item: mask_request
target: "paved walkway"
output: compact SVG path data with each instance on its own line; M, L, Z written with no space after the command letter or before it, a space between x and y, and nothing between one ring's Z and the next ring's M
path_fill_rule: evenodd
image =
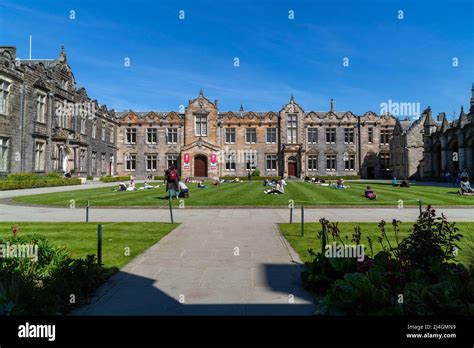
M291 250L279 233L275 224L268 223L265 216L254 214L247 210L226 210L225 212L208 214L200 210L198 214L191 214L181 226L127 265L102 288L91 304L79 310L74 314L95 315L274 315L311 315L315 311L311 295L301 288L300 275L302 267L297 255Z
M276 223L289 221L289 209L196 209L174 209L174 221L182 223L178 228L142 254L133 260L99 289L91 304L77 310L74 314L85 315L284 315L311 315L315 309L311 295L301 288L300 277L302 266L297 255L278 232ZM305 210L305 221L317 221L322 217L335 221L378 221L382 219L390 220L396 218L402 221L415 221L418 215L418 208L322 208ZM0 204L0 221L85 221L85 208L75 209L24 206ZM169 211L162 209L123 209L91 208L90 221L102 222L117 221L170 221ZM439 208L438 213L442 212L452 221L474 221L474 208ZM71 190L72 186L5 192L0 192L0 198L29 194ZM295 208L293 221L298 222L300 218L300 211ZM94 187L113 185L96 183ZM73 189L87 188L79 186Z

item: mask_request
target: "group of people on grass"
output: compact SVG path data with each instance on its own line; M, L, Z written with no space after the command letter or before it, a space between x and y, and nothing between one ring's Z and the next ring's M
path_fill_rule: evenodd
M285 187L287 184L285 180L283 179L278 180L274 179L270 180L266 179L264 181L264 186L268 186L272 187L271 189L264 191L264 194L284 194L285 192Z
M197 182L197 188L203 189L207 187L202 180L195 180L191 178L187 178L183 181L181 181L177 167L173 164L165 173L164 180L166 184L166 188L170 201L175 195L178 200L181 196L187 198L189 195L189 189L186 183L193 183ZM264 179L263 186L272 188L264 191L265 194L285 194L286 181L283 179ZM469 176L466 170L459 173L459 183L460 187L457 193L464 195L474 195L474 192L469 181ZM323 180L319 180L315 177L308 179L304 178L306 182L318 183L325 186L334 186L338 189L343 189L348 188L343 178L339 178L334 185L330 181L327 185ZM118 191L133 191L137 189L134 181L132 178L128 186L122 182L119 184ZM365 188L364 196L372 201L378 197L370 185ZM402 180L400 184L395 176L392 178L392 186L397 187L411 187L407 180ZM222 179L212 183L216 186L226 182L237 182L241 181L237 178L230 181ZM159 185L153 186L148 183L148 178L140 189L149 189L158 188Z

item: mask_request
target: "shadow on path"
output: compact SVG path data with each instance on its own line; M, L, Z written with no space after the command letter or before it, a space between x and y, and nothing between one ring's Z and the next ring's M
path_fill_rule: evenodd
M302 266L295 264L262 264L260 271L264 274L259 283L249 287L240 287L238 282L230 282L210 284L187 284L186 289L175 288L175 293L171 294L163 292L160 288L160 281L124 272L120 272L113 276L110 281L98 290L97 295L91 303L74 311L72 315L312 315L315 309L311 295L301 288L300 277ZM231 273L228 278L233 278Z

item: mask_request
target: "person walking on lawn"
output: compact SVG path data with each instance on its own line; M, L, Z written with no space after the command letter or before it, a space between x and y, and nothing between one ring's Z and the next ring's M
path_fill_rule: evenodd
M172 200L173 191L176 195L176 199L179 199L179 183L180 179L178 171L175 165L174 164L165 172L166 188L167 190L169 195L169 199Z

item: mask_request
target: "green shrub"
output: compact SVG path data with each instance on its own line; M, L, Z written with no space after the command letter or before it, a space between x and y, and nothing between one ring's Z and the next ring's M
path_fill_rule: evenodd
M282 178L279 176L252 176L251 179L254 180L264 180L266 179L271 180L276 179L274 180L279 180ZM223 180L235 180L235 178L239 178L239 180L248 180L248 176L233 176L225 175L227 176L222 176L218 179Z
M261 175L261 173L259 169L256 169L252 172L251 176L254 177L260 177Z
M93 176L89 175L86 177L86 180L92 181L94 179Z
M3 245L37 245L37 261L29 258L6 257L0 258L0 315L45 315L66 314L73 306L83 304L97 286L106 279L106 271L98 265L94 256L89 256L85 259L74 259L70 257L67 249L54 246L42 237L31 236L26 238L20 237L6 238L0 241ZM75 303L70 304L70 294L75 294Z
M111 182L125 181L130 180L130 176L103 176L105 177L101 177L100 180L101 181L106 183Z
M164 176L154 176L153 179L154 180L160 181L164 180Z
M34 180L38 178L38 175L35 173L11 173L13 174L9 174L7 177L8 180L16 181L27 180Z
M75 178L62 178L60 179L43 179L21 180L4 180L0 181L0 190L7 190L22 189L31 188L50 187L57 186L80 185L82 180Z
M454 263L455 253L458 247L457 243L462 237L454 223L449 223L444 216L437 218L435 212L429 206L414 225L412 233L402 241L399 237L399 221L393 220L392 225L395 242L390 242L385 221L379 223L380 236L377 240L383 250L372 256L365 255L364 261L357 263L355 258L326 258L323 253L315 253L310 249L312 260L306 263L306 269L302 274L303 285L311 291L324 295L321 313L337 313L355 315L474 315L474 274L468 270L460 263ZM321 218L320 223L326 226L327 238L323 242L323 246L330 239L345 246L345 241L341 238L337 224L332 224ZM362 235L360 228L355 228L351 242L359 246ZM369 238L368 243L371 251L373 243Z
M314 177L317 177L317 179L322 180L335 180L335 181L340 179L347 180L359 180L361 176L357 175L353 175L339 176L332 176L328 175L322 176L318 175L314 175ZM308 180L312 180L311 179L313 176L306 176L307 181Z

